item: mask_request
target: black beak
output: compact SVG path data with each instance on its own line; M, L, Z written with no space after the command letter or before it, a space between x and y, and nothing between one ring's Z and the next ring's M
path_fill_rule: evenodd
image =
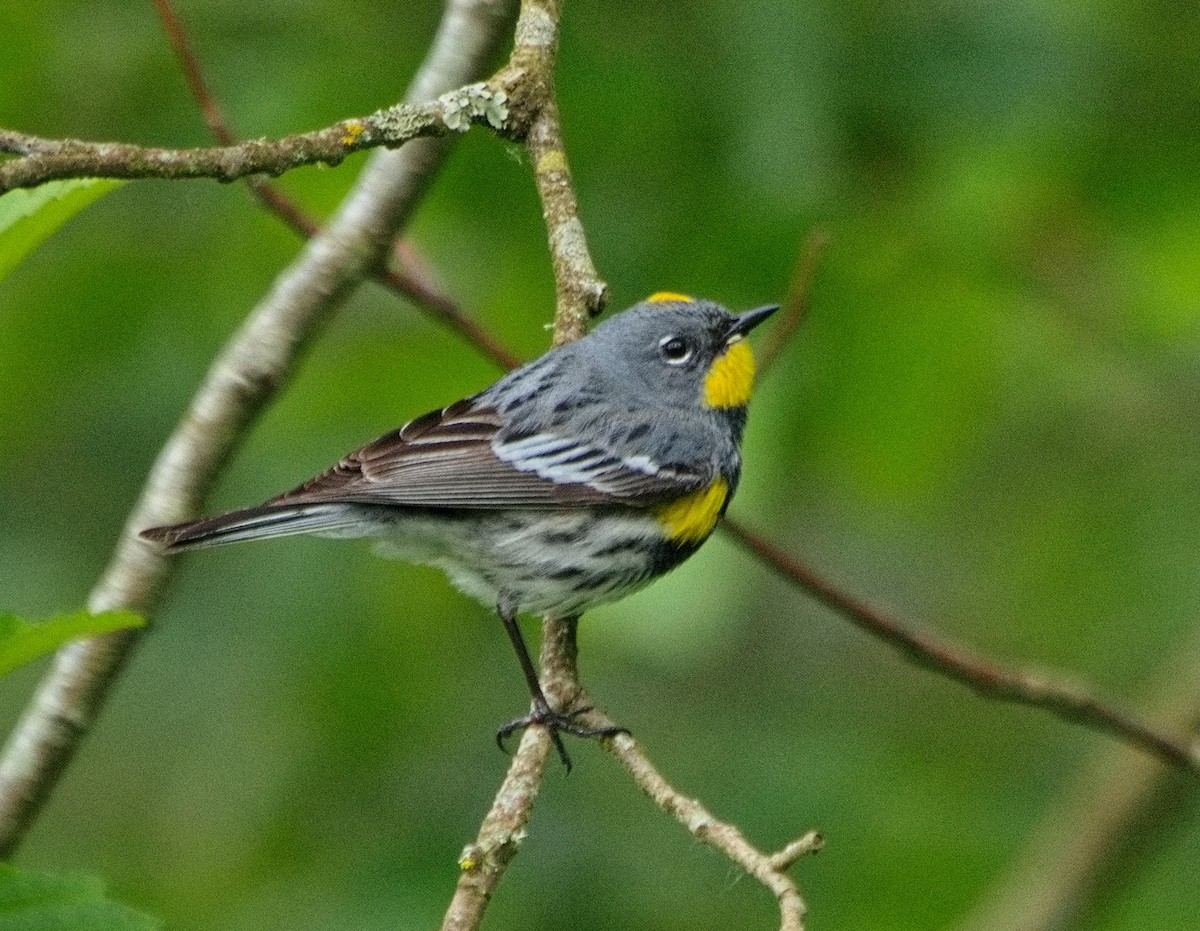
M743 313L736 317L730 330L730 337L743 337L754 328L764 321L779 309L780 305L766 305Z

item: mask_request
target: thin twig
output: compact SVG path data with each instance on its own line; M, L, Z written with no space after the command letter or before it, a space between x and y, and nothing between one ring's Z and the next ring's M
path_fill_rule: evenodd
M918 665L965 684L985 697L1043 708L1070 722L1119 737L1196 776L1200 776L1200 744L1180 734L1169 734L1132 714L1120 710L1094 696L1082 688L1051 677L1007 668L969 653L922 630L914 629L887 613L844 592L776 546L728 517L723 523L727 532L743 547L821 603L841 614L856 626L896 648Z
M795 883L786 872L798 860L821 849L824 838L811 830L773 854L762 853L749 842L735 825L717 819L697 800L683 795L659 773L630 735L620 734L602 741L606 750L621 763L636 785L659 807L699 840L717 850L774 894L779 903L782 931L802 931L805 905ZM549 756L550 742L541 728L529 728L475 841L467 845L459 861L462 871L442 931L473 931L479 927L485 909L522 840ZM616 723L592 706L591 700L579 683L577 664L577 618L547 624L541 649L542 686L556 708L591 708L577 717L588 728L612 729Z
M589 320L603 310L607 297L607 286L599 278L591 262L563 144L556 103L550 100L529 132L527 143L548 231L557 291L557 311L555 321L555 345L584 336Z
M811 301L812 285L816 272L829 240L828 230L818 227L808 235L796 261L782 309L773 321L773 324L757 352L759 374L764 376L774 365L780 354L793 337L799 325L806 318Z
M198 60L192 49L185 29L168 0L153 0L165 31L179 61L189 88L201 111L206 124L218 142L225 146L235 145L236 137L230 129L209 89Z
M415 251L402 236L395 241L394 254L397 260L397 267L380 269L374 274L380 282L403 297L420 305L427 315L449 328L507 368L519 365L519 358L496 340L458 307L455 302L435 286ZM191 92L212 134L224 147L236 144L236 137L206 81L199 61L193 50L184 26L168 0L153 0ZM263 178L251 176L243 179L260 202L302 237L311 238L319 231L319 225L285 194Z
M92 611L125 606L151 616L170 575L171 562L136 536L141 528L191 517L249 427L291 372L297 359L328 316L366 275L384 260L396 229L403 225L444 153L446 140L427 140L375 155L327 227L310 241L296 262L279 276L272 290L222 352L154 466L139 501L130 516L110 564L88 601ZM0 758L0 858L12 855L96 718L137 638L124 631L118 635L78 642L59 652ZM506 34L512 6L495 0L450 0L436 38L410 89L409 100L426 100L480 76Z
M806 906L796 885L786 871L799 859L820 850L825 841L818 832L810 830L775 853L763 853L751 844L735 825L715 818L698 800L685 796L664 779L628 734L619 734L604 741L605 748L619 761L634 781L656 806L679 822L694 837L716 849L773 893L779 903L782 931L803 931ZM580 718L588 727L609 728L614 723L604 715L593 710Z

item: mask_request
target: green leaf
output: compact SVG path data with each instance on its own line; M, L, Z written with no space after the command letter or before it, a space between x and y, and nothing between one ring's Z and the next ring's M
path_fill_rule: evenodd
M6 864L0 864L0 928L4 931L159 931L162 926L158 920L134 911L105 897L101 880L83 875L61 875L27 872Z
M56 650L66 642L77 638L108 633L120 629L145 625L145 619L131 612L115 611L96 614L82 611L77 613L59 615L39 623L32 623L12 614L0 612L0 676L6 675L19 666Z
M85 207L124 182L119 180L84 178L49 182L32 189L17 189L0 196L0 281L34 249L70 218Z

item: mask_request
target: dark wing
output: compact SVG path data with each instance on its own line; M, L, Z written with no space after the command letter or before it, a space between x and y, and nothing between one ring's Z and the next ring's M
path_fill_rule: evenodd
M644 456L621 456L571 438L547 433L501 436L501 422L495 410L470 398L416 419L347 456L338 465L268 504L356 503L456 509L547 508L606 503L647 504L670 499L702 486L712 477L660 466Z

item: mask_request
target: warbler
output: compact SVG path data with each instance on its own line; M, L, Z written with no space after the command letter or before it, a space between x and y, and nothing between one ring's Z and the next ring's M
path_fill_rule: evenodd
M554 348L476 394L416 419L351 453L327 471L261 505L195 521L144 530L141 535L173 551L298 534L377 538L384 553L442 569L458 589L497 609L515 649L532 697L532 712L500 728L497 740L533 723L547 726L566 767L571 765L558 731L587 736L613 732L583 728L574 722L580 711L559 712L550 707L515 619L520 612L569 617L631 593L680 564L708 538L737 488L741 467L740 447L754 376L754 358L744 337L778 308L768 305L737 315L712 302L663 291L605 321L580 340Z

